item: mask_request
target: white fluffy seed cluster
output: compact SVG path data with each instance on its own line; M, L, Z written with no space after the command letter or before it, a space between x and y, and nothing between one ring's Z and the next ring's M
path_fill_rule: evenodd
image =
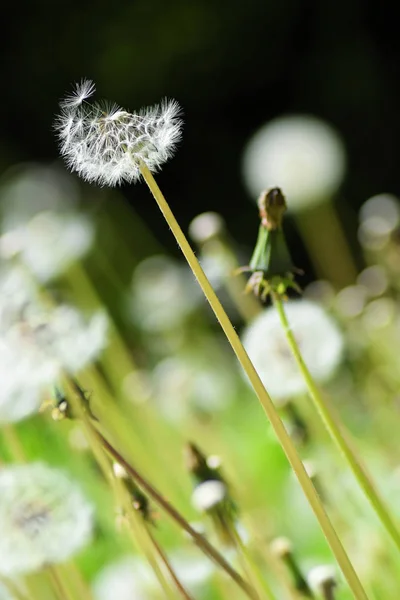
M93 508L73 481L61 471L41 463L3 467L0 472L0 574L6 577L33 572L47 565L62 562L78 551L90 540L93 526Z
M142 109L137 113L131 113L116 105L105 102L91 103L87 101L95 91L94 82L83 79L75 88L72 94L60 102L61 111L55 122L55 128L60 144L60 151L71 170L76 172L87 181L109 186L114 186L125 182L132 182L140 179L140 164L144 162L151 171L155 171L174 154L175 147L181 136L182 121L179 117L180 107L175 100L164 100L161 104Z
M56 383L62 371L75 374L98 356L106 344L107 336L107 318L103 312L96 313L87 321L77 309L67 305L61 305L54 308L44 308L40 303L35 290L22 272L17 269L4 269L0 274L0 378L2 382L0 389L0 422L14 422L22 419L37 411L43 398L43 393Z
M283 401L297 394L305 393L307 389L303 378L290 349L277 312L274 307L270 307L261 313L243 332L242 340L246 350L264 384L274 400ZM291 328L307 366L316 381L326 381L333 375L343 356L344 344L343 336L335 322L326 312L323 307L314 302L302 299L291 301L285 304L285 311Z

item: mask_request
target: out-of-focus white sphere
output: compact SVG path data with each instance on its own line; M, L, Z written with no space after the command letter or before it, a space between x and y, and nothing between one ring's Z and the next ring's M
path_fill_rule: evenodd
M279 403L297 394L306 393L307 385L292 354L277 311L271 306L258 315L244 330L242 334L242 342L262 381L275 402ZM344 347L344 341L341 332L332 317L319 305L308 300L300 299L287 302L284 308L292 331L299 347L304 360L313 378L318 382L326 381L331 377L342 360Z
M263 126L250 138L243 155L243 175L246 187L256 201L262 189L280 187L286 196L289 210L298 211L326 200L333 196L341 184L346 171L346 154L343 142L338 133L327 123L313 116L291 115L275 119Z

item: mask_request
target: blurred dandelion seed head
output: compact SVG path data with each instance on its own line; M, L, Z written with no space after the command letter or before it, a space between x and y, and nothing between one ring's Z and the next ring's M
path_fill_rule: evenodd
M75 90L60 103L60 112L55 121L55 130L59 139L60 151L70 169L77 172L85 180L103 185L114 186L125 182L132 182L140 179L140 162L144 162L151 171L155 171L173 155L177 143L181 136L182 121L179 117L181 111L177 102L172 100L164 100L161 104L143 109L137 113L130 113L116 105L105 102L99 103L91 103L87 101L94 93L95 87L91 81L84 80L75 86Z
M150 257L141 262L135 270L132 282L132 317L140 328L149 332L159 332L173 330L179 327L197 308L201 297L195 281L188 270L178 262L162 255Z
M176 422L183 420L189 415L197 411L213 414L224 409L229 406L235 394L235 383L229 373L229 369L224 361L219 360L218 356L211 356L208 361L202 360L201 354L192 356L188 354L184 356L168 357L159 362L152 373L152 379L155 398L160 409L167 419Z
M85 255L91 246L94 238L94 227L89 218L72 208L77 199L77 191L65 175L59 173L56 168L32 166L22 166L0 190L0 206L2 214L0 233L0 256L6 260L17 257L41 282L45 282L63 272L74 261Z
M19 269L4 269L0 274L0 375L2 382L0 389L0 422L11 422L20 420L33 413L39 408L43 394L47 390L56 382L62 369L73 375L96 358L105 346L107 339L107 319L104 313L99 311L86 320L77 309L66 305L60 305L53 308L46 308L38 302L36 290L32 289L30 282Z
M210 211L210 212L201 213L192 220L189 226L189 234L193 241L201 245L213 238L219 236L225 232L225 222L221 215L215 212Z
M265 310L243 331L242 340L247 352L266 388L274 400L281 401L295 395L306 392L306 385L292 354L280 321L277 311L271 306ZM332 376L340 363L343 355L344 343L342 334L334 321L321 306L313 302L302 299L287 302L284 307L293 333L300 347L301 352L306 364L316 381L326 381Z
M64 561L81 549L90 540L93 526L93 507L85 498L79 488L63 472L41 463L5 467L0 470L0 529L2 533L0 537L0 573L7 576L32 572L46 565Z
M359 219L360 223L358 233L358 238L361 245L368 250L380 250L386 245L390 238L390 236L400 224L400 202L398 198L391 194L378 194L368 199L362 206L359 212Z
M261 190L279 186L287 196L288 210L299 211L330 198L336 193L344 178L346 167L346 155L343 143L338 133L327 123L313 116L291 115L275 119L260 128L249 141L243 154L243 175L246 186L251 196L256 200Z

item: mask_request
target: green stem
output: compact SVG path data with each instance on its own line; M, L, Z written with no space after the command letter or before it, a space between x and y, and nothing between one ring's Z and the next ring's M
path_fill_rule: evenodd
M400 551L400 534L388 510L373 484L368 474L361 464L335 419L323 398L312 376L303 359L298 345L286 315L281 298L276 293L273 297L274 304L277 310L288 342L295 359L305 381L314 407L324 424L331 438L343 455L359 485L385 528Z
M143 162L140 167L142 175L146 182L188 263L192 270L241 365L246 373L292 467L295 474L327 540L349 586L357 600L367 600L367 595L337 534L309 477L290 437L286 431L277 411L243 346L235 330L205 274L162 193L147 166Z

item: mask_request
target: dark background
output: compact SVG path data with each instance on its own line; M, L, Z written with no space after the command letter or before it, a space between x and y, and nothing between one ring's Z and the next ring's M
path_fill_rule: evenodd
M400 95L399 62L400 45L397 20L388 7L355 0L316 1L274 0L146 0L54 3L54 2L9 3L3 21L2 113L0 163L1 168L23 161L57 159L57 149L51 124L59 100L82 77L92 78L97 84L97 98L108 98L131 110L155 103L165 96L176 98L183 107L185 123L184 136L176 155L164 168L158 180L183 227L200 211L215 210L224 213L234 237L249 241L254 233L257 215L241 182L240 161L244 143L257 128L271 118L289 112L312 113L331 122L344 135L349 157L349 170L340 196L339 207L351 216L367 197L380 192L399 193L398 155ZM175 247L144 184L123 188L123 193L167 245ZM350 238L355 232L355 218L348 221Z

